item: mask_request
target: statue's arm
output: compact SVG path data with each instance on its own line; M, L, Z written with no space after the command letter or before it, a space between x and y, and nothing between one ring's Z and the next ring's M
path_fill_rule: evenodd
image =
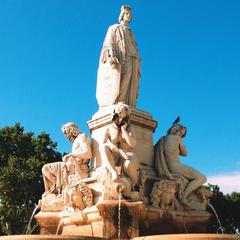
M107 130L105 132L103 140L103 144L107 145L111 150L112 151L118 152L118 147L113 143L112 142L110 138L110 133L111 131L108 127Z
M183 142L181 137L179 137L179 145L180 155L183 156L187 156L187 150Z
M102 140L102 144L105 144L110 141L109 134L109 129L107 128L104 133Z
M134 147L136 144L136 140L134 136L133 131L128 131L127 129L128 125L126 122L121 128L123 138L124 138L127 143L130 147Z
M115 50L115 44L116 38L115 34L116 28L113 24L113 26L110 26L107 32L104 42L102 51L102 55L101 62L105 63L105 62L109 61L111 65L115 65L119 63L119 62L116 55Z

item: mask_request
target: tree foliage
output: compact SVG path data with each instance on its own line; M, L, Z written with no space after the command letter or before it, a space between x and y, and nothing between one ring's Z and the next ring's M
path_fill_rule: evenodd
M235 234L239 234L240 228L240 193L234 192L230 194L224 195L220 190L218 186L209 184L209 190L210 190L214 193L212 198L210 199L210 203L212 204L216 211L220 221L223 228L224 233ZM209 231L212 232L221 232L220 225L218 221L216 216L214 216L209 226ZM211 208L209 211L212 212Z
M20 234L25 232L27 224L34 208L43 193L43 182L41 172L42 166L47 163L61 160L61 154L56 151L56 143L52 142L49 135L43 132L36 137L33 132L25 132L23 127L18 123L13 126L0 129L0 235L5 234Z

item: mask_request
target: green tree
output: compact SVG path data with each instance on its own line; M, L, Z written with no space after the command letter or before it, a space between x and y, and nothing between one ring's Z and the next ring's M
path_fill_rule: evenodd
M7 234L21 234L26 231L26 227L35 206L40 198L44 190L41 169L43 165L50 162L61 161L61 155L56 149L57 144L51 141L49 134L44 133L44 132L37 136L35 136L33 132L25 132L23 127L18 123L13 126L7 127L0 129L0 235Z
M213 185L209 184L208 188L213 192L213 196L210 200L211 205L212 204L216 211L223 228L224 232L225 233L234 234L239 233L240 229L240 193L233 192L233 193L225 195L221 192L219 187L217 185ZM212 232L221 232L219 224L216 217L214 216L209 226L209 231ZM211 212L211 209L208 210Z

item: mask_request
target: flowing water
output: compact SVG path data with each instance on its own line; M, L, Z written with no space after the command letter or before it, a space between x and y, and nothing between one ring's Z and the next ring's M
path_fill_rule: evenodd
M211 204L209 200L208 201L208 205L210 206L214 213L216 217L220 227L221 233L224 234L224 228L223 228L219 218L215 209L212 204Z
M59 220L59 221L55 235L58 235L59 233L60 227L62 226L63 222L62 220L65 215L65 214L67 210L67 209L65 206L64 209Z
M185 233L189 233L188 230L185 220L185 214L183 214L183 224L185 232Z
M59 222L57 227L56 234L54 235L58 235L60 228L62 224L62 221L60 217Z
M118 240L122 239L121 238L121 201L122 195L121 191L119 191L119 195L118 210Z
M37 208L38 210L40 206L38 205L40 204L36 205L35 206L35 207L33 211L27 226L26 233L27 234L31 234L31 223L34 216L37 210Z

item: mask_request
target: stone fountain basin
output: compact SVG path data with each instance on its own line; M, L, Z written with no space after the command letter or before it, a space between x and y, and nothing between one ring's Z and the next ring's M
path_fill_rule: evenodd
M108 238L95 237L85 236L77 236L59 235L13 235L9 236L2 236L1 235L0 240L44 240L42 239L47 240L95 240L110 239Z
M163 235L146 236L132 238L135 240L175 240L229 240L240 239L240 236L238 235L226 234L165 234Z
M185 240L229 240L240 239L239 235L225 234L164 234L166 235L160 235L148 236L136 237L132 239L134 240ZM11 236L1 236L0 239L1 240L50 240L92 240L108 239L110 238L106 238L83 236L77 236L57 235L59 236L53 235L13 235Z

